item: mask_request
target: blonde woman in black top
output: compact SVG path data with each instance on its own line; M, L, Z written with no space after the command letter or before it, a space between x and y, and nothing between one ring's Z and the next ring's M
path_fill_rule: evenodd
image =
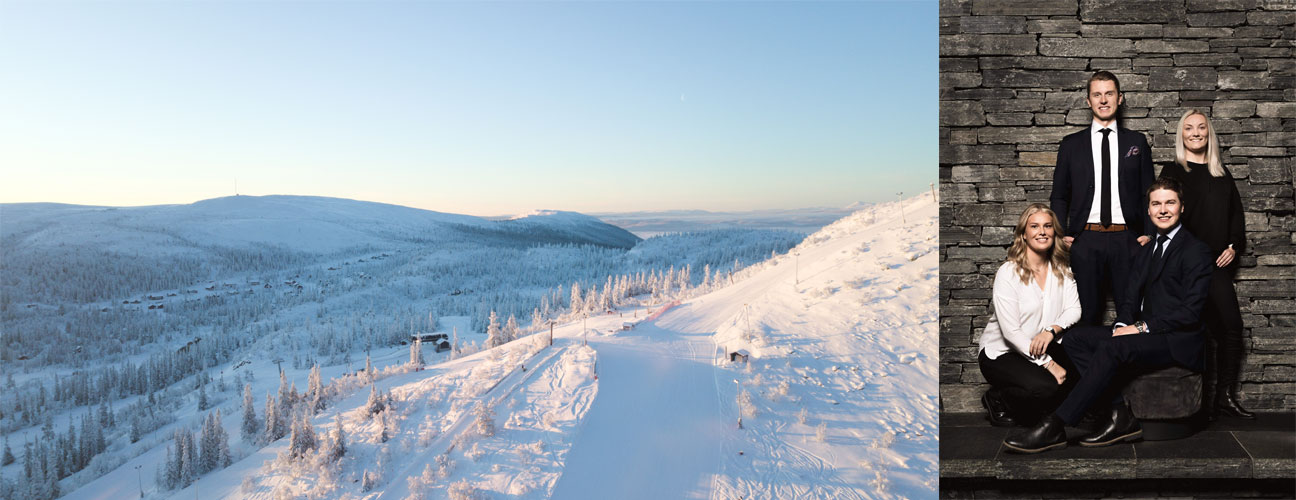
M1183 186L1183 225L1194 235L1207 244L1216 259L1203 319L1216 342L1216 378L1214 402L1210 412L1212 420L1219 413L1238 418L1252 419L1255 415L1240 406L1237 394L1237 385L1243 356L1242 321L1233 283L1237 268L1238 257L1245 249L1244 216L1239 194L1230 171L1222 164L1219 145L1214 129L1206 115L1201 110L1189 109L1180 118L1176 143L1176 161L1163 167L1160 175L1177 179Z

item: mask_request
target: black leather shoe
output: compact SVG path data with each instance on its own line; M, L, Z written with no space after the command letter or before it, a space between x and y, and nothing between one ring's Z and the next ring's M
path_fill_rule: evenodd
M1215 407L1218 413L1232 417L1244 419L1255 419L1255 414L1241 407L1237 400L1236 391L1221 391L1216 398Z
M1113 444L1141 439L1142 435L1141 426L1126 404L1119 404L1112 407L1110 422L1096 434L1080 439L1080 445L1087 447L1097 447L1108 446Z
M992 426L1001 427L1011 427L1016 425L1015 419L1008 414L1007 405L999 398L997 394L992 395L993 389L986 392L981 399L982 404L988 410L988 420Z
M1010 436L1002 442L1008 451L1018 453L1037 453L1053 449L1065 448L1067 444L1064 422L1054 414L1049 414L1033 427Z

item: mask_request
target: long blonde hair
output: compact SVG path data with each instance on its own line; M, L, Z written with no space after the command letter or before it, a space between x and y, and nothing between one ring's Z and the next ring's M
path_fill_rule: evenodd
M1205 113L1197 109L1187 109L1179 120L1175 144L1175 161L1187 171L1191 170L1187 163L1183 135L1184 126L1187 118L1194 115L1200 115L1205 119L1208 131L1208 145L1206 154L1208 170L1213 177L1222 177L1226 175L1222 164L1219 146L1214 127L1209 118Z
M1024 238L1027 223L1032 216L1039 213L1045 213L1050 217L1054 230L1054 241L1048 257L1055 274L1061 281L1072 274L1069 263L1069 249L1057 243L1061 237L1061 225L1057 215L1044 203L1033 203L1027 207L1020 217L1014 231L1014 240L1008 251L1007 261L1014 263L1024 284L1029 283L1033 277L1027 258L1028 248Z

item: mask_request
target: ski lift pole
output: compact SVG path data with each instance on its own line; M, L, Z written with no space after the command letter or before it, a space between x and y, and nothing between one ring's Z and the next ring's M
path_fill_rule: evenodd
M740 382L736 379L733 380L736 385L736 403L738 416L737 417L737 425L738 429L743 429L742 422L742 410L740 402L741 392L741 387Z

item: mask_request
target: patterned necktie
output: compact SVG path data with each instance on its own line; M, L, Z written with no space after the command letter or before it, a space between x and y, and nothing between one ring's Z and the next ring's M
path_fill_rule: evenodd
M1112 130L1108 128L1104 128L1099 131L1104 135L1101 142L1101 167L1102 171L1101 188L1101 200L1100 219L1101 223L1104 227L1112 225L1111 192L1111 158L1109 146L1110 146L1108 135Z

